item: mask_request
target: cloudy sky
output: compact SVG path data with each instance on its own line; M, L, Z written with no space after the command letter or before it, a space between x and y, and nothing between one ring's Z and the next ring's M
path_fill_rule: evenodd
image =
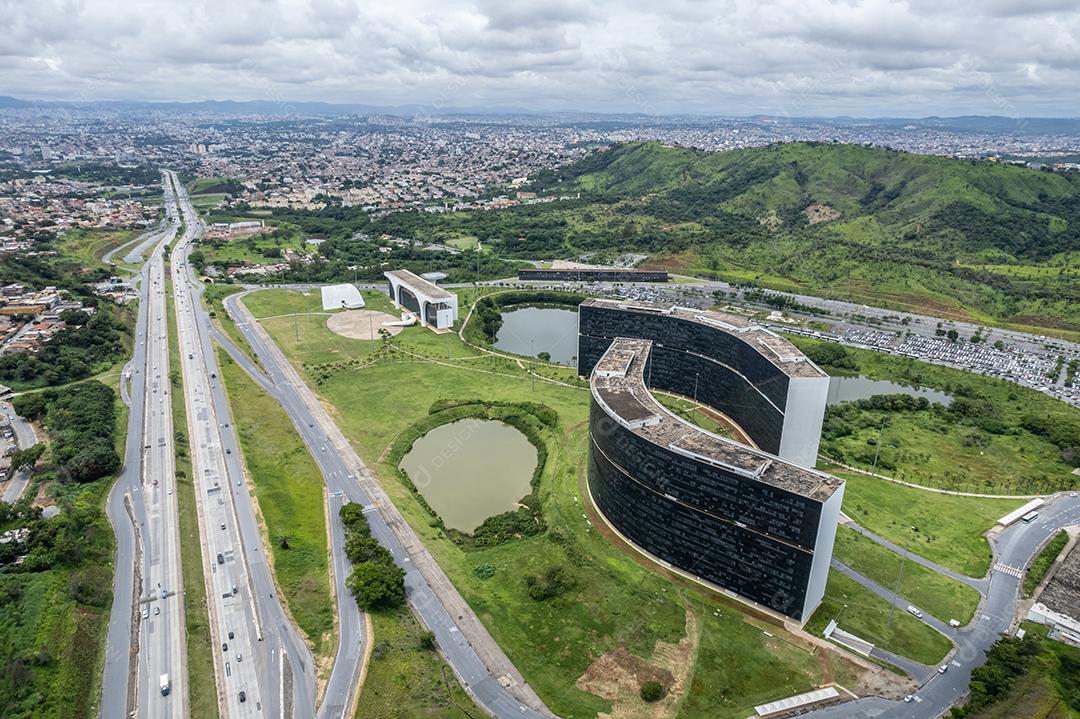
M0 0L0 93L24 98L186 100L219 99L315 100L386 105L420 103L448 106L522 107L534 110L571 110L806 115L944 115L973 113L1033 116L1080 116L1080 2L1076 0L596 0L307 0Z

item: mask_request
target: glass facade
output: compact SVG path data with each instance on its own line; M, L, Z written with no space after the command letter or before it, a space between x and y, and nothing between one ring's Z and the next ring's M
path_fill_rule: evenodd
M824 498L802 494L793 487L760 480L708 460L673 448L678 445L629 428L610 415L606 405L598 401L595 388L590 408L588 486L595 505L614 528L638 547L679 569L799 621L805 621L820 600L827 572L842 490ZM652 340L641 376L645 385L690 397L730 415L764 452L779 454L790 380L788 375L735 333L688 318L623 308L583 304L579 309L578 372L587 377L617 337Z
M595 505L621 534L646 551L695 576L731 590L751 600L801 621L813 558L813 549L820 517L820 503L690 459L650 443L608 417L597 402L591 402L588 483Z
M784 409L790 379L756 349L721 329L678 317L586 305L579 306L579 332L578 373L586 378L617 336L653 340L653 350L645 373L647 386L694 398L733 418L759 448L771 453L778 453L784 424Z

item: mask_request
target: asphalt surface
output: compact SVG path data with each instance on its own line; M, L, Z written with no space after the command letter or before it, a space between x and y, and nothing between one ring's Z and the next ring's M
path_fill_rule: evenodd
M924 621L939 630L953 641L956 650L941 664L948 669L940 674L935 667L926 672L912 672L920 684L913 701L908 703L871 697L820 710L803 715L815 719L838 719L880 717L887 719L935 719L966 696L972 670L985 662L987 649L1004 634L1013 632L1018 621L1024 618L1016 616L1021 579L1013 575L1021 573L1002 570L1002 566L1022 570L1038 552L1043 543L1061 528L1080 523L1080 498L1062 494L1055 497L1039 510L1039 517L1031 523L1017 522L990 540L994 556L983 603L970 624L958 629L952 629L924 612ZM890 599L892 592L879 586L877 593Z
M14 433L17 447L21 450L31 447L37 443L36 433L29 422L15 413L11 404L7 402L0 402L0 412L9 420ZM12 504L20 499L29 482L31 471L25 468L16 471L4 486L2 501Z
M168 230L145 241L157 242L139 274L141 291L129 398L131 402L123 470L110 492L106 509L116 535L114 597L106 643L106 663L100 714L104 716L187 717L186 639L183 608L179 545L171 406L168 399L168 349L164 283L164 249L177 227L169 210ZM159 679L164 673L169 675L170 694L161 695ZM173 201L169 183L165 183L166 206ZM135 688L130 683L133 668L136 679ZM136 586L136 561L141 582Z
M337 513L341 505L352 500L363 505L374 537L389 550L406 573L405 584L409 603L423 624L435 635L437 644L452 669L474 700L490 714L501 719L520 717L535 719L552 715L519 676L500 669L493 675L473 644L465 638L459 623L472 614L462 602L454 618L417 564L431 561L420 542L325 412L320 410L313 394L306 399L301 393L302 382L284 357L239 301L244 292L225 298L224 306L263 367L267 378L277 389L274 395L292 419L305 442L312 450L325 476L330 499L329 503L335 535L341 529ZM346 706L350 680L346 662L353 658L338 656L319 716L340 717L340 707ZM478 638L473 635L490 663L512 668L490 636ZM344 560L335 551L335 568L339 577L348 576L343 570ZM339 608L354 600L350 596L343 596L339 586ZM259 372L245 357L240 363L248 372ZM435 579L446 583L445 591L455 591L443 575Z
M240 460L240 450L226 394L218 376L217 358L211 341L211 322L198 297L204 287L196 281L187 259L192 241L203 229L182 186L176 182L178 202L186 229L175 248L171 265L196 491L208 584L218 683L225 702L225 717L280 717L291 704L293 717L311 717L315 703L315 670L313 657L281 605L267 559L262 548L262 540ZM240 690L245 692L245 702L239 700Z

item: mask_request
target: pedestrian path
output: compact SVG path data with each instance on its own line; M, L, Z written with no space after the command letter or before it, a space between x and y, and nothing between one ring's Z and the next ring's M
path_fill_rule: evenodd
M1023 577L1024 571L1022 568L1018 568L1001 563L996 563L993 568L994 571L1004 573L1019 579Z

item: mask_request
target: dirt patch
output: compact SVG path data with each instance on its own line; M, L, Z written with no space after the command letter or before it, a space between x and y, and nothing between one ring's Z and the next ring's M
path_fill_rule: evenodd
M838 219L842 216L840 212L829 206L821 204L813 204L806 207L804 211L808 221L811 225L823 222L833 221Z
M395 322L399 319L386 313L370 310L351 310L331 315L327 321L327 327L335 333L352 339L369 340L379 339L379 329L385 329L392 335L396 335L402 331L403 327L397 326L383 326L383 322Z
M767 214L757 218L758 222L770 230L774 231L780 228L784 224L783 219L773 211L772 211Z
M608 652L593 661L576 683L578 688L612 701L612 712L598 714L598 719L667 719L675 716L693 668L700 638L699 620L691 610L686 611L686 636L677 643L657 642L649 661L630 653L624 646ZM664 697L655 703L646 703L640 697L641 686L648 681L659 681L666 690Z

